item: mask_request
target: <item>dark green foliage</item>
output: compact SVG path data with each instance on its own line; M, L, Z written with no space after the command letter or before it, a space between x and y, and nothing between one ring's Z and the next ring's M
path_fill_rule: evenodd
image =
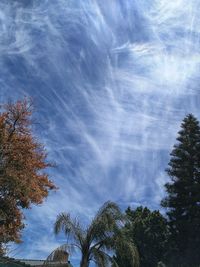
M181 125L181 130L179 131L177 139L178 143L174 145L174 147L171 153L171 157L167 171L168 175L171 177L171 181L165 185L168 196L161 202L162 206L168 208L167 213L169 220L169 224L171 232L171 258L173 262L173 266L196 266L200 264L200 185L200 128L198 120L191 114L188 114L184 119Z
M139 207L132 211L129 207L126 211L126 214L128 221L123 230L128 238L137 246L139 252L140 260L140 267L155 267L159 261L163 260L166 249L166 245L169 233L167 227L167 222L165 218L161 215L159 211L155 211L151 212L147 207L143 208L144 207ZM132 267L129 260L130 256L127 251L119 251L119 249L116 253L116 260L120 267Z
M116 255L113 256L115 262L117 262L118 266L121 267L133 267L133 266L131 262L131 257L130 253L126 250L122 249L117 249L116 251Z

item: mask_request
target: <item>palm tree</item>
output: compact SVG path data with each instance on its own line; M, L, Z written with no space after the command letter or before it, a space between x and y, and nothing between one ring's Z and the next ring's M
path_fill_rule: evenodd
M94 261L97 267L105 267L110 266L111 263L113 267L119 266L109 254L117 248L122 248L128 250L133 255L132 259L133 259L132 267L139 267L139 258L137 250L133 243L130 243L124 236L120 230L123 223L123 216L119 208L115 203L111 202L106 202L99 210L89 226L83 228L80 223L77 219L72 219L69 213L62 213L58 215L54 227L55 234L62 232L66 233L67 239L71 241L61 246L51 253L51 254L46 261L53 259L54 255L58 250L62 250L67 251L71 253L77 248L81 251L81 256L80 267L89 267L90 261Z

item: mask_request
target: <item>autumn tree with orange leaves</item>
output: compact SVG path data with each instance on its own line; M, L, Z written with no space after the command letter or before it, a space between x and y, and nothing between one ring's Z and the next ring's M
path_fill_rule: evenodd
M56 188L52 181L49 180L49 175L45 172L46 168L51 167L51 163L47 162L47 154L43 145L38 142L31 129L32 125L32 120L31 120L33 109L31 99L25 99L14 103L10 103L3 106L0 115L0 252L2 253L3 245L10 241L20 242L20 233L24 226L23 221L24 217L23 210L30 208L31 204L40 204L48 196L49 191Z

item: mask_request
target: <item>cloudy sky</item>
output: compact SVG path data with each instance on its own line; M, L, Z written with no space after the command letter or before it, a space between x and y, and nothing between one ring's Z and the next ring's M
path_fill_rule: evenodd
M85 223L89 220L101 204L108 200L116 201L124 209L128 206L147 205L151 209L159 208L160 201L164 194L163 185L167 179L164 171L169 159L169 153L174 143L181 121L187 113L192 113L200 119L199 101L200 61L200 0L194 0L40 0L1 0L0 5L0 103L6 102L9 98L15 100L25 96L33 96L35 104L35 117L39 123L35 127L35 133L46 147L49 154L49 160L56 162L57 168L49 171L52 178L60 189L55 193L51 193L43 205L26 212L26 228L23 233L23 243L12 251L11 256L30 258L45 258L55 247L64 242L63 237L55 238L53 234L53 224L58 213L65 210L77 216Z

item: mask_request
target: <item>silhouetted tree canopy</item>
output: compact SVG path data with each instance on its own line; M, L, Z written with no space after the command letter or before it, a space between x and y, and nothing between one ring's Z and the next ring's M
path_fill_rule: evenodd
M167 212L171 234L171 258L173 262L173 266L197 266L200 262L200 182L200 128L198 120L191 114L188 114L184 119L181 125L181 129L178 133L177 141L171 153L171 157L167 171L167 172L171 179L171 181L165 185L167 196L162 202L162 206L167 208Z
M155 267L159 261L163 260L167 247L167 243L169 232L167 226L167 222L165 218L161 215L159 211L151 211L146 207L141 206L133 210L129 207L126 211L126 215L128 220L123 230L127 238L133 242L137 247L139 252L140 260L140 267ZM120 267L132 267L130 260L130 256L126 250L117 250L116 256L116 260Z

